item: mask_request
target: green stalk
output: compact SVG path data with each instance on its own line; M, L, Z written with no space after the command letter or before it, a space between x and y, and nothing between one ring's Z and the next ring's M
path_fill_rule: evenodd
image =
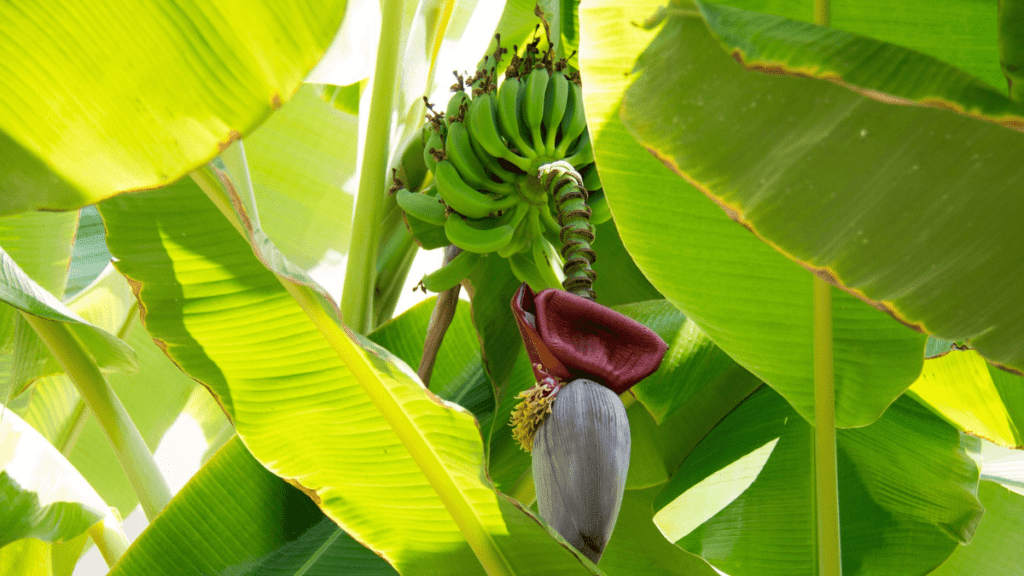
M108 567L112 568L128 549L129 543L123 532L122 526L113 513L108 517L90 527L88 532Z
M830 0L814 0L814 23L818 25L827 27L830 26Z
M1010 98L1019 102L1024 102L1024 3L1019 0L1002 0L998 4L997 26L1001 68L1006 79Z
M403 0L388 0L382 3L382 19L369 113L369 120L360 175L360 180L353 220L344 287L340 306L345 323L354 331L364 334L370 330L372 318L372 298L375 280L376 255L384 209L390 133L398 63L401 56L399 37L402 25Z
M76 386L107 437L136 494L146 516L151 523L171 499L172 495L141 435L117 397L79 341L65 324L47 320L22 312L23 316L38 335Z
M816 275L813 280L814 288L814 392L815 406L814 445L815 495L819 575L824 576L842 576L836 444L832 322L832 297L831 286Z

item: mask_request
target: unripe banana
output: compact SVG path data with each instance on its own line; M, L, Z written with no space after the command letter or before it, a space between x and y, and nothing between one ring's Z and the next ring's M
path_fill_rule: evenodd
M561 138L555 150L554 157L561 158L565 156L569 148L578 137L583 133L587 126L583 100L582 89L574 82L570 82L566 110L561 123Z
M481 259L481 254L467 251L462 251L453 259L439 269L423 277L422 284L428 291L441 293L457 285L471 273Z
M469 110L467 127L469 128L471 137L475 139L492 157L505 159L518 167L525 172L530 166L529 160L512 152L501 138L495 122L495 114L493 98L490 94L486 93L478 96L472 100Z
M397 203L407 215L410 215L430 224L437 226L443 226L445 222L446 218L444 207L436 198L424 194L411 192L406 189L401 189L396 192L396 199Z
M603 223L611 219L612 215L609 208L606 195L603 188L590 192L587 204L591 209L592 213L590 218L590 222L595 225Z
M546 288L561 289L562 281L554 270L558 265L552 252L548 250L549 245L543 235L543 230L540 220L540 210L531 212L529 221L532 253L533 259L544 283L542 289Z
M524 203L519 203L514 210L508 210L501 216L482 219L465 219L457 215L450 216L445 225L445 232L451 243L466 251L480 253L494 252L509 243L518 225L528 210L528 205Z
M468 106L470 99L468 95L465 92L459 91L453 94L449 100L446 110L446 120L449 126L453 123L453 119L459 117L459 110L464 103Z
M546 69L541 68L532 70L526 80L526 91L522 104L522 113L532 136L532 148L539 155L545 153L541 132L541 126L544 118L545 96L549 79L549 75Z
M464 181L455 167L450 161L445 160L438 163L435 172L436 181L439 193L448 206L460 214L473 218L484 218L491 214L505 210L519 203L519 196L511 195L497 200L472 188Z
M515 190L511 183L505 182L497 183L490 178L474 152L471 143L468 130L463 122L455 122L450 125L446 142L446 151L447 159L454 165L465 182L474 188L491 191L504 195L512 194Z
M522 253L516 253L508 256L508 262L513 273L519 281L527 283L533 291L541 291L547 287L544 279L537 268L532 257Z
M514 183L519 175L504 168L491 155L486 152L474 138L470 138L471 147L478 158L488 172L496 176L501 180L505 182Z
M530 215L529 212L522 222L518 225L510 242L505 246L496 251L501 258L507 258L524 250L530 242L528 220ZM538 208L532 205L528 210L535 210Z
M592 163L579 170L581 177L582 175L584 187L589 191L595 191L602 188L603 186L596 168L596 164Z
M426 143L423 150L423 160L428 169L432 172L436 172L437 159L434 155L433 149L434 150L444 151L443 141L439 133L432 130L431 134Z
M612 532L621 505L630 457L630 430L625 408L617 395L609 389L591 380L575 379L561 388L550 405L551 412L544 420L533 439L533 473L540 515L570 543L595 563L599 561Z
M404 186L411 190L418 190L422 184L427 174L427 167L423 158L424 144L423 138L417 135L407 141L407 144L403 151L400 163L402 172L404 175Z
M528 158L535 158L536 154L524 139L520 128L519 107L522 84L520 78L506 78L499 88L497 105L497 109L500 127L504 135L513 145L517 147L521 154Z
M575 166L580 166L592 163L594 162L594 155L591 141L588 130L585 130L578 144L573 152L565 161Z
M556 137L560 123L565 112L569 90L569 82L561 72L556 72L551 75L547 88L545 97L544 118L543 124L546 128L544 148L546 154L550 156L554 154Z

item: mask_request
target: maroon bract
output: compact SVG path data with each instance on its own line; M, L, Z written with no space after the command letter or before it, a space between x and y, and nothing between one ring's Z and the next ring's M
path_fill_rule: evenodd
M620 394L658 369L668 346L654 331L640 323L600 304L564 291L548 289L536 294L524 283L516 293L512 302L513 311L532 363L543 367L543 371L537 374L538 380L551 375L562 380L583 377L594 380Z
M524 400L514 408L512 417L513 435L526 451L531 451L534 433L551 410L550 406L563 383L578 378L590 379L608 388L618 395L657 370L667 349L666 343L654 332L638 322L593 301L564 291L548 289L535 294L524 282L512 299L512 308L538 383L516 397Z

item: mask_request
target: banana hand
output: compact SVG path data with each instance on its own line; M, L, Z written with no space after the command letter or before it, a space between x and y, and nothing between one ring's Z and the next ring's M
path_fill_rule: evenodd
M504 195L514 194L514 187L508 182L496 182L490 178L472 148L468 130L463 122L453 122L449 128L446 144L446 151L447 159L454 165L465 182L474 188L492 191Z
M493 98L490 94L481 94L472 100L469 110L467 127L469 128L470 134L492 157L505 159L525 172L529 169L530 161L512 152L501 138L495 122L495 114Z
M541 132L541 127L544 118L545 98L549 77L547 70L542 68L531 71L526 80L526 91L522 104L522 113L532 136L533 150L538 154L545 153Z
M443 226L446 220L445 211L443 205L435 198L424 194L411 192L406 189L401 189L396 192L396 199L397 203L405 213L425 222L437 226Z
M546 155L552 156L556 150L555 141L559 126L566 109L569 92L569 82L561 72L556 72L551 75L545 96L544 115L544 120L543 124L546 129L544 146Z
M457 285L471 273L481 259L481 254L467 251L463 251L443 267L423 277L422 284L427 290L438 293L443 292Z
M559 158L564 157L569 148L578 137L583 133L587 126L583 100L582 89L573 82L570 82L566 110L561 123L561 138L555 150L554 157Z
M520 127L519 113L520 105L520 96L522 84L520 78L507 78L501 85L498 92L497 108L499 123L503 134L519 151L524 156L531 159L536 157L536 153L527 143L524 139Z
M514 210L510 210L501 216L475 220L465 219L457 215L450 216L445 225L445 232L451 243L466 251L480 253L486 253L493 252L505 246L510 242L519 223L528 211L528 205L524 203L519 203Z
M440 195L447 205L460 214L473 218L484 218L494 213L509 209L519 203L518 195L511 195L497 200L472 188L464 181L455 167L450 161L445 160L438 163L435 172L437 187Z

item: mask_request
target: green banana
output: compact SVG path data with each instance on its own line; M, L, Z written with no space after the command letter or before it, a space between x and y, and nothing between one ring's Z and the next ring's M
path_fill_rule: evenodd
M514 210L507 210L502 216L475 220L463 218L457 215L450 216L445 225L445 232L451 243L467 251L481 253L487 253L496 251L509 243L518 225L528 211L528 205L524 203L519 203Z
M512 194L515 190L511 183L505 182L497 183L490 178L473 150L468 130L463 122L455 122L450 125L446 142L446 151L447 159L455 166L465 182L476 189L484 189L504 195Z
M592 145L588 130L585 130L579 142L571 156L565 159L566 161L574 166L579 166L589 164L594 162L594 154Z
M422 284L429 291L438 293L443 292L457 285L471 273L481 259L481 254L467 251L463 251L441 268L423 277Z
M596 168L596 164L592 163L579 170L580 173L583 179L584 186L588 191L592 191L600 189L603 187Z
M538 269L532 258L522 253L516 253L508 257L508 261L513 273L519 281L527 283L534 292L539 292L549 287Z
M471 137L470 140L471 147L478 158L488 172L505 182L514 183L519 175L501 166L494 157L487 153L477 141Z
M505 246L496 251L501 258L507 258L524 250L530 241L529 234L529 227L526 218L530 217L529 212L522 222L518 225L510 242ZM536 210L537 206L530 206L528 210Z
M396 199L397 203L406 214L413 216L427 223L439 226L443 226L445 222L446 218L444 207L436 198L424 194L412 192L406 189L399 189L396 193Z
M451 97L448 102L446 110L446 120L449 126L452 124L452 120L458 116L459 109L464 103L468 105L470 98L464 91L456 91Z
M484 218L491 214L510 208L519 202L518 195L512 195L496 200L487 195L472 188L463 180L455 166L448 159L438 163L435 172L435 176L439 193L441 197L450 208L463 215L473 218Z
M605 193L603 188L595 191L590 191L587 204L591 209L592 213L590 219L591 224L597 225L610 220L612 215L610 211Z
M546 132L544 146L546 154L550 156L554 154L556 137L560 123L565 112L569 90L568 86L569 82L561 72L555 72L551 76L547 86L544 109L544 120L543 124L546 128Z
M553 265L557 261L547 249L550 246L543 236L543 230L540 221L540 210L531 213L530 228L533 239L532 246L532 254L534 262L539 272L545 283L545 288L562 288L562 283L553 269Z
M423 151L423 159L428 169L432 172L436 172L437 161L431 151L431 149L444 151L443 141L439 133L435 131L430 131L432 132L425 145Z
M503 82L498 91L497 109L500 127L505 136L519 151L524 156L531 159L536 157L536 152L526 143L520 130L519 115L519 106L522 83L519 78L507 78Z
M471 135L492 157L505 159L525 172L530 168L530 161L512 152L501 138L495 123L495 114L493 98L490 94L485 93L478 96L472 100L468 113L468 127Z
M544 118L545 98L549 77L548 70L542 68L531 71L526 80L526 91L522 104L522 113L532 135L533 149L539 155L545 153L544 147L541 135L541 126Z
M546 232L552 234L556 237L560 234L561 227L552 215L550 208L546 206L540 208L540 219Z
M555 150L554 157L559 158L565 157L566 153L575 140L583 133L587 126L583 100L582 89L574 82L570 82L566 110L561 122L561 138Z

